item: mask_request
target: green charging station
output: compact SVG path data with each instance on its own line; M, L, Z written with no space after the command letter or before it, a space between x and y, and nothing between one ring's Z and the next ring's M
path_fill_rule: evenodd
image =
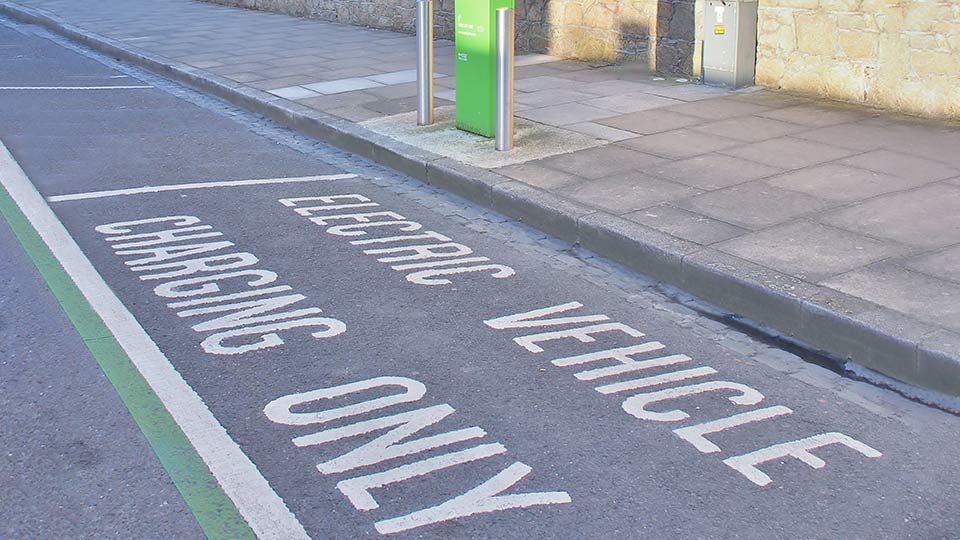
M493 137L495 128L495 48L496 8L514 8L514 0L455 0L455 12L456 94L456 127L486 137Z

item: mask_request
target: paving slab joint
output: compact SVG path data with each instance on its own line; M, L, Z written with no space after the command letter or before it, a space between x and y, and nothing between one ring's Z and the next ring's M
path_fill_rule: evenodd
M0 14L22 22L39 25L88 47L208 93L332 145L400 171L437 188L447 190L593 252L687 292L730 313L740 316L813 350L828 354L842 361L848 359L897 380L953 396L960 396L960 337L911 319L910 324L920 329L907 338L898 334L897 325L872 323L818 303L818 295L846 296L699 245L684 241L651 228L579 204L481 168L467 165L381 136L357 124L126 44L79 28L45 11L0 0ZM850 296L843 301L858 302Z

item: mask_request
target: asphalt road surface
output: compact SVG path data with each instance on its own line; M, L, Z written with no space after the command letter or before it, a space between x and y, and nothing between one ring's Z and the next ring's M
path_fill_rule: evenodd
M306 139L207 97L67 44L32 27L0 24L0 203L7 219L0 227L0 501L0 536L7 538L353 538L494 539L960 539L960 418L836 374L725 326L679 303L646 279L404 176Z

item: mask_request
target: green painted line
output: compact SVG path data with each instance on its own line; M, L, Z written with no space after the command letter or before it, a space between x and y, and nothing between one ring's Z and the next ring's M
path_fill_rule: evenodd
M115 338L5 189L0 185L0 211L23 247L106 376L112 384L207 537L212 540L255 539L255 535L156 394L152 390Z

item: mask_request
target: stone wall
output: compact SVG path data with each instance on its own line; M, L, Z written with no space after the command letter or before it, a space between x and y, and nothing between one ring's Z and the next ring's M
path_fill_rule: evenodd
M517 47L524 52L545 52L561 57L600 62L629 60L648 63L650 67L664 72L691 75L694 70L694 59L700 56L695 46L699 36L695 19L701 8L702 0L516 0ZM227 5L266 10L331 21L408 32L414 32L415 0L206 0ZM453 0L435 0L435 36L451 39L453 35Z
M960 118L960 0L760 0L757 82L762 85L930 116Z

